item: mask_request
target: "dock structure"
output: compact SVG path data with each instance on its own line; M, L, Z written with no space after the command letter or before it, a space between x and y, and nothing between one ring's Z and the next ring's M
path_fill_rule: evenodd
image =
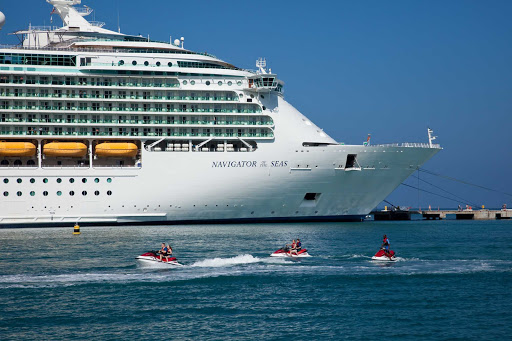
M414 214L420 214L426 220L439 220L446 219L448 215L455 216L455 219L460 220L489 220L512 219L512 209L491 210L487 209L475 210L422 210L418 211L414 210L386 210L388 209L379 211L375 210L370 213L376 221L396 221L411 220L411 216Z
M446 219L447 215L455 215L456 220L484 220L507 219L512 219L512 209L492 210L487 209L475 210L469 210L436 210L421 211L423 218L429 220Z

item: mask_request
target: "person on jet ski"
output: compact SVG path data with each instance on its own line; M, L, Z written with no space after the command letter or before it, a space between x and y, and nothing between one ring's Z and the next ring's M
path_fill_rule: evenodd
M159 255L159 260L162 261L162 257L165 256L167 256L168 249L165 244L166 243L162 243L162 244L161 248L159 252L160 256ZM168 260L168 257L167 258Z
M389 251L390 243L388 237L387 239L387 235L384 235L383 238L383 242L381 246L381 248L385 250L385 252L386 256L390 257Z
M297 238L296 243L296 251L299 252L301 251L301 243L300 239Z
M171 246L169 245L171 244L167 244L167 249L166 258L168 262L170 256L171 258L172 256L173 251Z

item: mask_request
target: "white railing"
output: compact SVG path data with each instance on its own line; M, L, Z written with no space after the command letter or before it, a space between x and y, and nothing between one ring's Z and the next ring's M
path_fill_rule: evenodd
M423 148L434 148L441 149L441 148L440 144L432 144L432 146L431 146L427 143L409 143L405 142L407 143L400 143L384 144L374 145L372 146L383 147L404 147Z

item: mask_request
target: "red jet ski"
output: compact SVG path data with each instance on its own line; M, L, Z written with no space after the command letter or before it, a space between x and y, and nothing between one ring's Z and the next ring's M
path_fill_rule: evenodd
M171 267L179 267L184 265L180 263L179 263L176 258L177 257L169 257L168 259L164 256L162 256L162 260L160 260L160 256L158 252L156 251L149 251L135 258L142 264L148 265L151 264L163 264L167 265Z
M286 246L269 255L272 257L290 257L295 258L310 257L312 256L308 254L307 249L302 249L299 251L297 251L297 254L291 254L290 252L290 248Z
M372 258L372 260L378 261L382 261L393 262L397 260L397 256L396 258L395 253L393 250L386 251L385 249L381 248Z

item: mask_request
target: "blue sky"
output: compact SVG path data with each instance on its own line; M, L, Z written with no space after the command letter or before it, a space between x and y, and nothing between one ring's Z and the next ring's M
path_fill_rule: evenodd
M82 3L94 8L95 20L106 22L109 29L117 30L118 12L122 33L149 35L152 39L168 41L170 37L185 37L185 47L192 50L209 52L240 67L253 68L257 57L266 57L268 65L285 83L285 98L337 140L349 144L360 144L370 132L374 143L405 142L427 142L426 127L432 127L444 149L423 167L431 171L512 194L512 70L511 66L512 56L512 1L290 1L180 1L87 0ZM16 38L6 33L27 27L29 21L34 25L50 24L51 6L42 0L0 1L0 9L7 17L6 23L0 34L0 44L17 43ZM421 173L420 177L470 202L489 207L500 207L503 202L512 207L512 196L484 190ZM387 200L405 206L418 206L418 191L401 185ZM456 207L458 203L426 193L419 193L420 206ZM422 189L450 196L425 183L419 182ZM406 183L417 187L418 180L410 177ZM58 16L54 16L53 23L61 25Z

